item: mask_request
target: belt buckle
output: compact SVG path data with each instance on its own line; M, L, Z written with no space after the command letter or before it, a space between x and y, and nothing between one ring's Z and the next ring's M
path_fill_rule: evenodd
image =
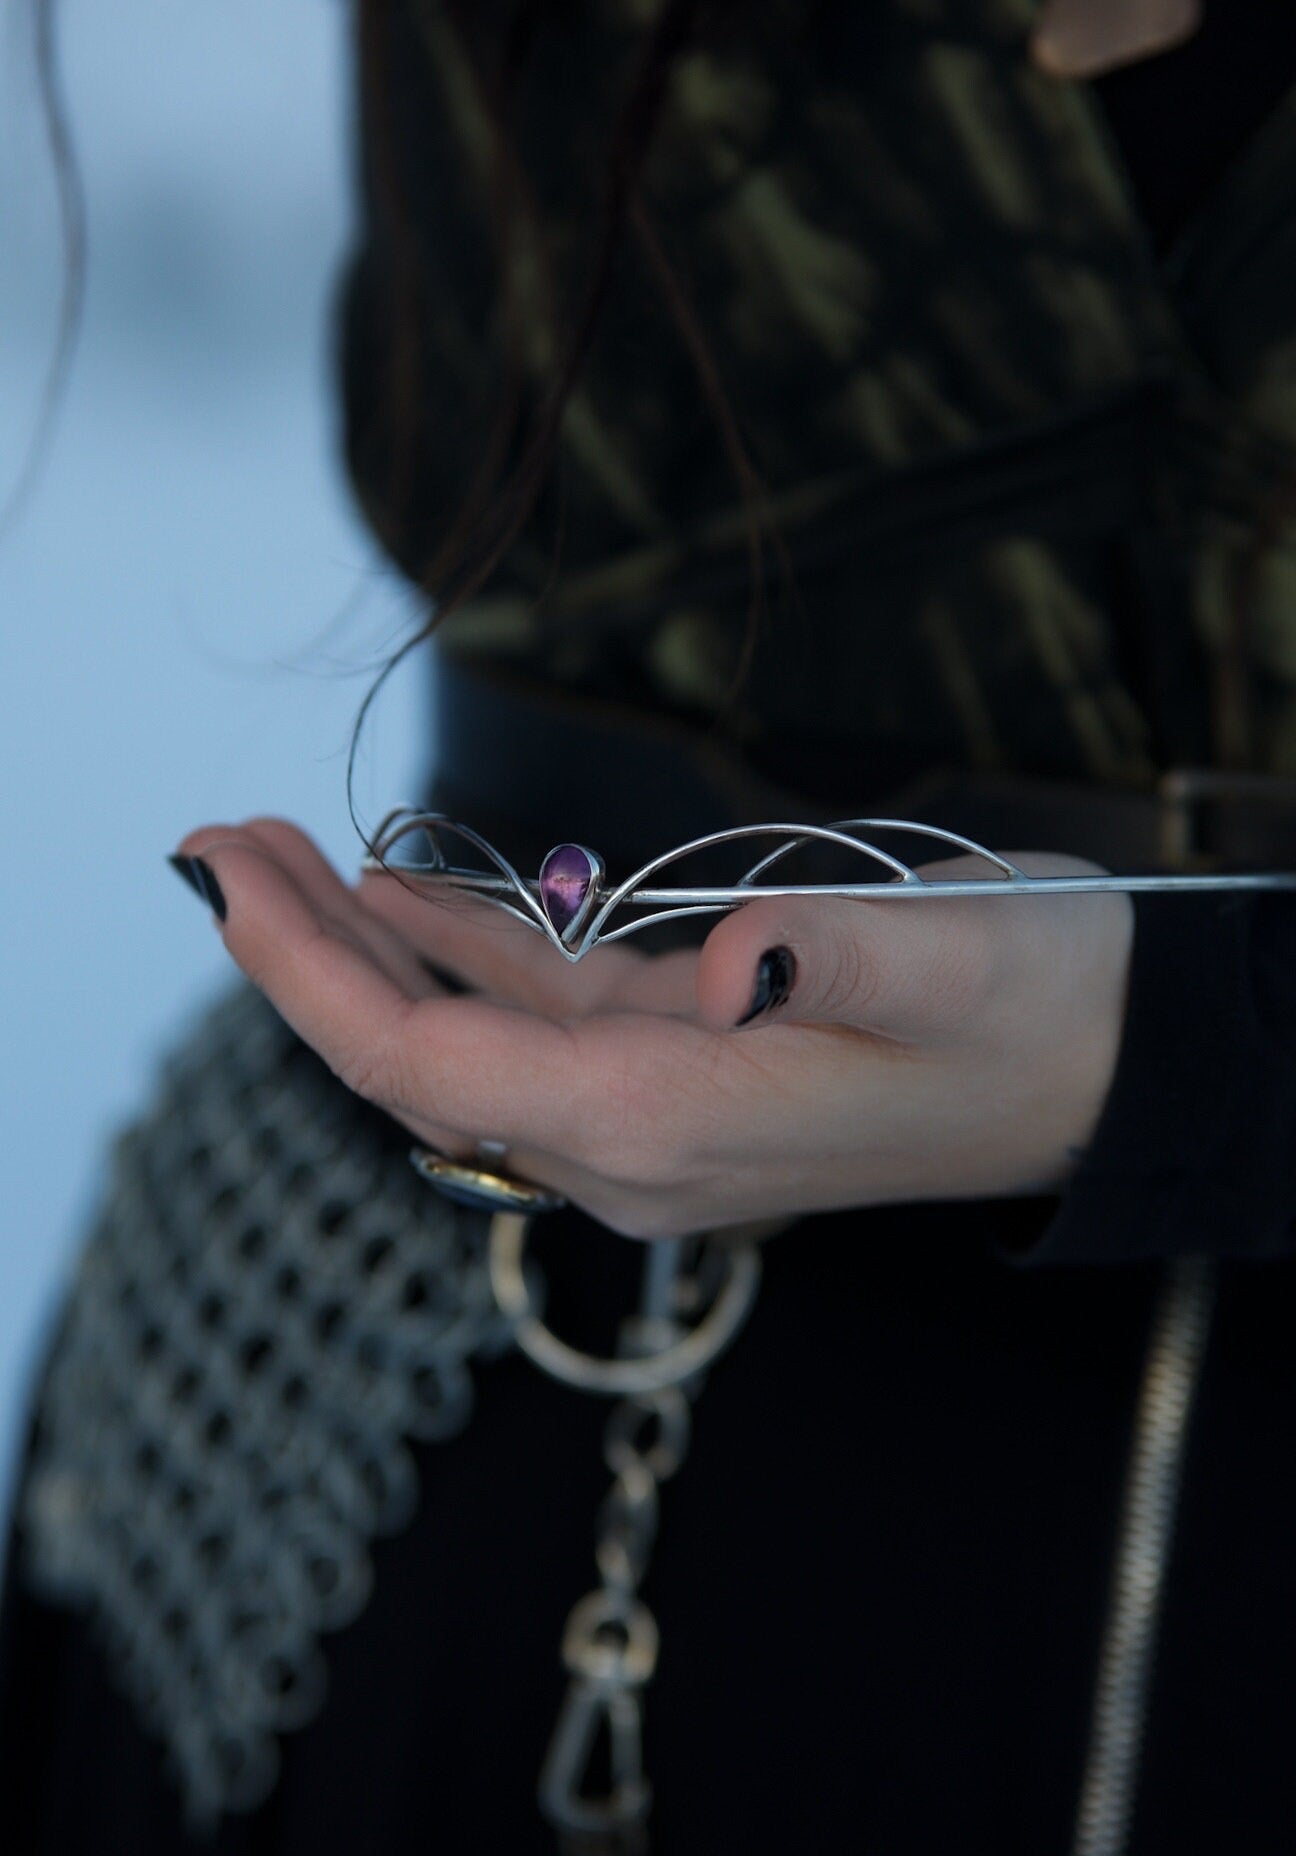
M1158 782L1157 856L1166 869L1209 872L1226 868L1238 862L1263 863L1282 853L1269 848L1269 839L1278 840L1286 812L1289 832L1296 838L1296 778L1195 767L1177 767L1166 772Z

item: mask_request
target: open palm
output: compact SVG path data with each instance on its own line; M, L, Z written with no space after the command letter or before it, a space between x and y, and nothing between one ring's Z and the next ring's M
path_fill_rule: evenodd
M652 956L623 947L601 948L573 967L522 925L470 898L431 901L381 872L348 886L294 825L264 820L191 833L180 849L213 870L228 908L222 928L229 953L346 1084L443 1152L467 1157L483 1139L504 1144L510 1171L554 1188L616 1230L644 1238L887 1201L1009 1194L1058 1188L1101 1113L1119 1046L1132 926L1129 898L1113 895L946 899L922 904L759 898L721 919L699 950ZM786 950L794 979L787 1000L743 1026L764 951ZM1011 854L1034 875L1093 869L1073 859ZM957 875L968 859L942 863L941 875Z

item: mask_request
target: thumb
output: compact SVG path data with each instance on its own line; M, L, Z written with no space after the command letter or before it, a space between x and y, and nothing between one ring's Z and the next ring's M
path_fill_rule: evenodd
M869 901L827 898L755 900L725 917L710 933L700 954L697 972L698 1009L703 1021L717 1029L755 1027L774 1022L847 1024L898 1039L928 1040L957 1025L985 993L990 952L981 912L972 899Z

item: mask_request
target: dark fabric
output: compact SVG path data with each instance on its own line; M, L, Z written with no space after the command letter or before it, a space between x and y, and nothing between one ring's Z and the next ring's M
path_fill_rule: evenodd
M1092 84L1120 152L1144 221L1158 248L1166 251L1195 218L1203 202L1284 97L1296 65L1296 13L1269 0L1205 0L1200 28L1183 44L1166 53L1105 74Z
M1126 1033L1107 1112L1063 1199L917 1208L817 1219L774 1241L753 1322L704 1389L687 1467L668 1491L648 1595L664 1631L647 1732L657 1856L732 1850L982 1851L1028 1856L1069 1847L1128 1436L1161 1257L1205 1251L1223 1258L1219 1309L1194 1424L1130 1856L1286 1856L1296 1821L1292 1726L1296 1277L1296 910L1286 901L1140 904ZM766 778L837 797L851 755L869 789L941 768L992 768L1144 787L1166 763L1217 749L1220 591L1289 452L1281 398L1261 383L1294 314L1283 211L1292 183L1289 107L1216 186L1211 211L1178 241L1172 295L1112 167L1092 96L1036 82L1022 59L1029 8L810 8L814 32L790 32L787 7L761 8L753 60L722 37L694 119L669 124L655 176L664 217L722 331L736 398L775 492L827 486L803 539L805 624L777 608L729 739ZM230 1856L552 1851L534 1808L534 1779L562 1691L557 1646L568 1606L591 1586L602 1410L510 1358L481 1371L479 1411L462 1439L419 1453L423 1496L411 1527L381 1547L370 1608L330 1644L330 1695L319 1718L286 1741L277 1792L252 1818L225 1820L211 1848ZM558 507L546 502L507 565L519 606L466 612L452 652L672 718L713 718L729 680L746 567L722 520L732 490L685 368L631 272L591 379L586 441L606 418L608 445L565 457L567 567L552 601L538 601ZM349 459L374 525L408 572L427 563L497 385L480 201L464 181L456 72L432 8L401 5L367 49L366 233L348 291L345 342ZM0 1750L8 1846L28 1856L175 1856L189 1850L175 1793L82 1620L31 1598L15 1547L0 1620ZM588 152L604 127L599 72L625 54L630 8L598 9L603 32L540 42L540 81L518 126L543 203L562 223L587 197ZM789 307L725 213L746 167L789 198L832 287ZM623 1304L633 1251L573 1217L544 1233L544 1264L578 1332ZM1030 499L1041 455L1062 487L946 557L943 537L989 448L1006 498ZM442 768L442 788L480 826L507 809L482 736ZM1258 670L1258 762L1289 764L1287 661L1277 646ZM662 497L655 530L608 460L630 465ZM1249 128L1230 111L1213 154L1215 178ZM381 179L395 157L405 220L383 217ZM880 294L839 255L842 242L882 268ZM427 346L413 357L394 338L410 305ZM1148 204L1158 183L1113 115ZM906 546L868 546L918 508ZM1066 477L1068 436L1101 438ZM399 405L419 411L411 447L396 442ZM735 123L724 111L745 80L750 110ZM610 592L595 570L631 561ZM1156 221L1181 231L1177 195ZM497 8L471 15L488 40Z
M1263 900L1141 897L1136 902L1136 932L1122 1050L1102 1121L1046 1235L1025 1254L1032 1263L1080 1262L1115 1263L1195 1252L1233 1258L1290 1258L1296 1245L1296 897Z
M1017 1271L987 1262L987 1246L1030 1236L1046 1208L1026 1204L824 1220L775 1242L754 1321L700 1399L690 1463L668 1493L649 1596L663 1627L662 1667L650 1693L648 1744L661 1855L875 1846L911 1856L950 1846L1025 1856L1067 1847L1124 1453L1153 1283L1150 1269ZM591 1585L590 1524L602 1491L599 1407L509 1360L480 1375L480 1408L463 1440L419 1456L424 1495L412 1527L379 1549L374 1597L362 1619L330 1644L330 1696L319 1719L286 1742L279 1790L254 1818L225 1820L213 1848L230 1856L306 1856L306 1852L553 1851L534 1811L534 1780L562 1689L556 1646L567 1607ZM1287 1590L1296 1526L1291 1475L1290 1282L1271 1267L1230 1275L1198 1415L1134 1851L1207 1856L1233 1846L1243 1806L1248 1850L1281 1856L1296 1812L1289 1747L1292 1638ZM10 1593L5 1617L1 1714L11 1847L30 1856L167 1856L204 1847L183 1837L176 1795L79 1619ZM546 1239L544 1258L572 1299L605 1307L622 1245L574 1228Z
M1172 67L1221 100L1216 114L1165 121L1179 93L1149 66L1137 100L1109 120L1094 89L1045 78L1027 57L1030 0L711 8L671 89L643 181L647 210L707 340L782 545L765 549L766 620L752 618L748 515L714 412L641 239L626 233L551 478L486 593L442 622L442 649L544 683L708 722L783 785L808 754L855 751L896 781L937 763L1140 787L1174 761L1240 760L1275 771L1295 765L1288 581L1269 557L1296 448L1291 412L1293 56L1287 24L1270 10L1264 85L1250 25L1222 19ZM543 10L517 106L494 101L524 182L508 191L514 261L504 261L489 229L501 203L489 126L500 7L415 7L373 8L363 41L366 225L341 306L348 459L365 506L397 562L439 595L437 556L491 443L515 458L572 324L593 259L600 162L641 43L619 5ZM1204 198L1160 265L1138 208L1165 144L1190 147Z

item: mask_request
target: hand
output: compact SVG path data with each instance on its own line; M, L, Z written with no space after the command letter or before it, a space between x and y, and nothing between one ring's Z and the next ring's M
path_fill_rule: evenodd
M1130 900L1121 894L910 901L756 900L720 919L700 950L653 957L623 946L602 948L572 966L521 924L466 896L430 901L383 873L346 885L299 830L279 821L195 831L180 848L213 870L228 909L221 929L232 957L346 1084L445 1153L467 1158L481 1139L506 1143L509 1171L554 1188L614 1229L636 1237L668 1236L814 1211L891 1202L1047 1192L1061 1186L1099 1118L1119 1048L1132 928ZM1013 854L1033 875L1095 870L1077 859ZM788 995L740 1027L758 994L784 975ZM944 861L941 875L984 874L977 860ZM428 965L474 989L450 994Z

